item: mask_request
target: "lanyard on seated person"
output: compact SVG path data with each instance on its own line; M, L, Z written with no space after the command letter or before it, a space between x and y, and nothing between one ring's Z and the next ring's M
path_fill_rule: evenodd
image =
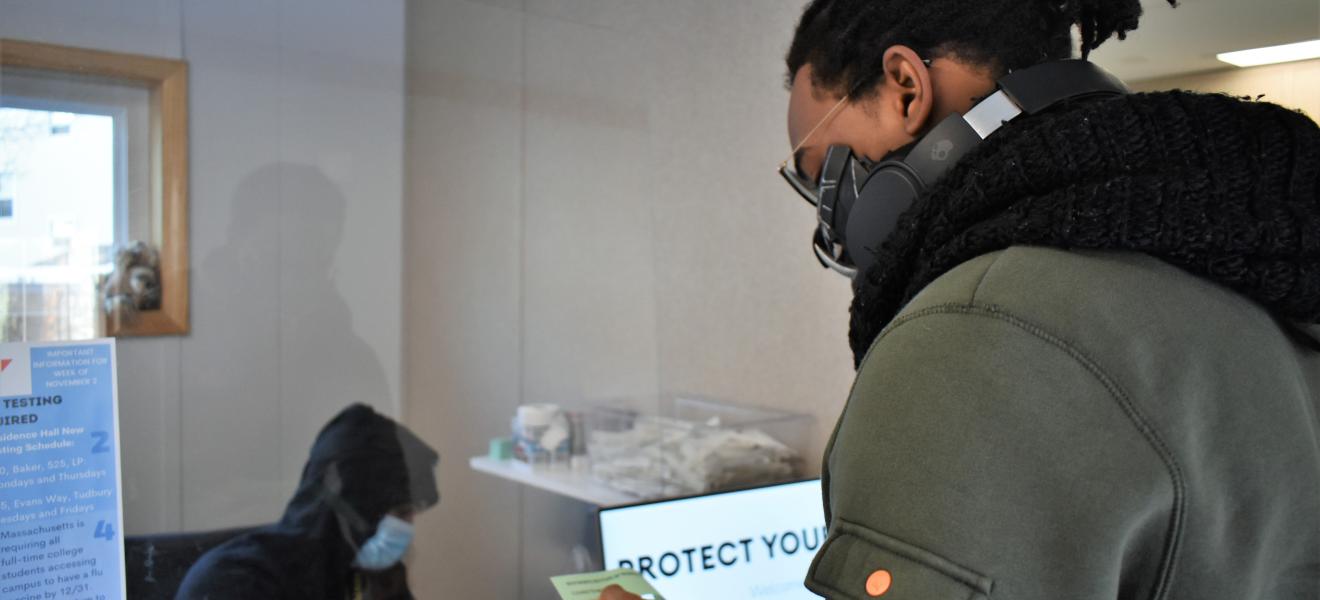
M364 600L363 582L361 574L355 572L353 575L351 588L347 597L347 600Z

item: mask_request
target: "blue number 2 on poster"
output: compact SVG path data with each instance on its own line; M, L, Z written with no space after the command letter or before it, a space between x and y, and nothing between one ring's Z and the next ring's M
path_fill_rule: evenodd
M123 600L126 596L125 587L118 429L115 348L113 339L88 342L48 344L0 344L0 598L19 600Z

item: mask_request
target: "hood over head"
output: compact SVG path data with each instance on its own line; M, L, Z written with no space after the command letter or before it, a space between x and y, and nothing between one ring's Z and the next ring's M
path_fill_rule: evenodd
M405 427L361 404L355 404L338 413L319 433L310 452L298 489L281 522L283 526L312 527L317 518L346 505L354 515L342 515L360 523L352 523L357 543L370 536L378 522L391 511L403 509L419 512L439 503L439 496L434 471L439 459L438 453Z

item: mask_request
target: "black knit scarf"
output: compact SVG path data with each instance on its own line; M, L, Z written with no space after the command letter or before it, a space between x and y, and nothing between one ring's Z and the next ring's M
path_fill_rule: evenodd
M1279 318L1308 323L1320 322L1320 128L1303 114L1272 104L1219 95L1163 91L1081 103L1013 122L967 156L901 217L898 228L876 251L878 263L855 279L849 341L858 364L877 335L916 293L944 273L974 257L1016 245L1140 251L1235 290L1259 302Z

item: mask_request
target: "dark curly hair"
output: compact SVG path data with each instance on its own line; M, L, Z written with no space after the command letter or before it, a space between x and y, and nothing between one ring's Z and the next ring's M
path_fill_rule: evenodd
M1138 0L812 0L803 12L786 59L789 85L803 65L812 65L813 81L819 87L866 98L873 91L881 75L880 65L885 51L896 44L910 47L924 58L953 57L988 69L996 76L1037 63L1072 57L1072 27L1080 27L1080 50L1083 58L1113 35L1124 40L1126 33L1136 29L1143 10ZM1166 0L1175 7L1176 0Z

